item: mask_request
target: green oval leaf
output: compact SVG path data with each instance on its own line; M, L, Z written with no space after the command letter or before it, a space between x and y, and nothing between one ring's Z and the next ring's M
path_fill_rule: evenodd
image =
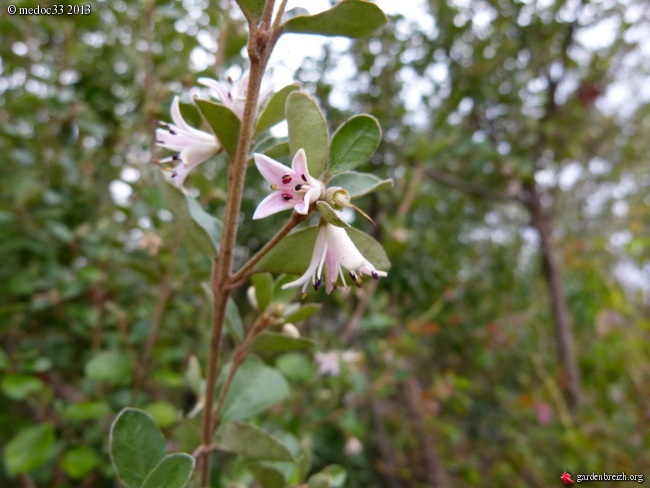
M111 426L109 444L113 465L121 481L129 488L140 488L149 474L162 460L166 454L165 440L161 431L151 416L144 411L131 408L125 408L120 412Z
M29 396L30 394L38 392L44 388L43 382L35 376L16 373L14 374L7 374L3 379L0 387L3 393L8 397L14 400L21 400Z
M84 369L86 377L92 380L97 381L104 382L115 385L119 385L128 384L131 380L133 373L132 363L126 355L120 352L114 351L99 352L87 362Z
M256 126L256 135L268 129L285 119L285 111L286 101L289 94L300 89L299 84L292 84L286 86L279 91L274 93L259 116Z
M290 313L285 317L285 321L291 323L297 323L305 320L320 310L322 306L321 304L314 303L312 304L307 304L301 307L295 311Z
M46 461L53 451L55 444L55 436L54 427L50 424L43 424L22 430L7 444L4 453L4 459L7 470L9 474L14 475L26 473L40 466Z
M333 187L342 187L349 193L351 198L356 198L378 191L388 189L393 187L393 179L387 179L383 180L372 174L349 171L334 175L328 182L328 186Z
M311 259L317 235L318 226L312 226L290 234L283 239L265 256L256 264L255 269L261 271L266 271L277 274L282 273L302 275L307 268Z
M356 38L367 36L387 22L387 18L381 9L373 3L361 0L343 0L329 10L310 16L297 16L287 21L283 26L284 32L294 33L315 34L329 36L342 36Z
M196 99L194 101L204 119L210 127L223 147L232 159L237 150L240 128L240 121L236 114L225 105L206 100Z
M255 24L259 21L262 15L264 8L265 4L265 0L235 0L243 12L248 21Z
M316 205L322 217L329 223L338 227L344 228L348 228L351 226L341 219L331 206L325 201L317 201Z
M289 387L283 375L275 369L268 366L255 356L249 356L241 365L235 375L225 400L222 415L222 421L227 422L231 420L249 418L263 411L286 398L289 393ZM222 384L230 368L230 364L223 371L221 379Z
M329 173L334 174L352 169L364 163L370 158L377 148L381 139L381 129L379 123L373 116L362 114L353 117L349 119L339 127L333 136L330 151L330 162Z
M278 333L267 332L256 336L251 345L251 351L262 353L277 353L304 350L313 348L315 345L314 341L304 338L297 338Z
M67 475L75 479L80 479L86 476L100 464L100 459L94 449L83 446L81 447L73 448L65 453L61 462L61 467Z
M253 275L252 280L255 291L256 300L260 311L264 311L272 301L273 297L274 284L272 275L269 273L260 273Z
M199 250L205 254L211 256L217 256L221 238L222 224L220 220L206 212L196 200L179 189L165 179L162 171L157 171L155 177L164 199L178 224L184 231L188 232L192 241Z
M312 177L318 178L325 169L329 158L329 134L325 118L316 101L308 95L302 92L293 92L288 95L286 105L286 116L288 124L288 136L291 155L295 155L299 149L303 148L306 154L309 171Z
M231 452L252 459L259 459L281 461L292 461L293 457L290 452L284 445L262 429L246 422L235 420L224 425L217 433L216 442L221 450Z
M186 486L192 475L195 464L195 459L188 454L182 453L176 453L165 456L160 462L150 473L144 481L141 488L182 488Z

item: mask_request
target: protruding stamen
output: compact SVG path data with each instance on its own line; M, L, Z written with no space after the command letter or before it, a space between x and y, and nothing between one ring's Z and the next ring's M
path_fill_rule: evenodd
M295 186L295 191L300 191L303 185L299 184Z
M177 161L181 160L181 158L180 154L175 154L172 156L172 160Z
M372 270L371 275L374 280L378 280L379 278L379 276L377 272Z
M172 129L169 127L167 127L167 129L171 135L177 135L177 132Z
M283 199L287 201L288 201L294 198L293 197L291 194L287 193L283 193L282 196Z
M302 173L301 178L304 179L302 180L306 182L308 181L305 175L303 174Z
M352 271L350 271L349 274L350 277L355 284L356 285L359 287L360 287L362 283L362 279L358 276Z
M314 283L313 286L316 292L322 283L322 278L318 278Z
M174 178L179 174L175 171L173 171L171 175L172 178Z
M287 174L282 176L282 180L281 180L283 184L288 184L292 181L292 177L291 176Z
M278 186L274 184L271 184L270 187L272 191L274 191L278 190Z

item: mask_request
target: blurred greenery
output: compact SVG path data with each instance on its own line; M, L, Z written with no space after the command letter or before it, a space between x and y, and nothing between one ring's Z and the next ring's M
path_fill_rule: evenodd
M379 121L384 137L372 160L357 169L396 181L395 189L365 195L354 201L378 223L354 222L383 244L392 265L387 279L327 295L310 291L304 303L323 303L300 314L276 279L271 295L239 292L229 308L227 350L231 350L256 315L255 301L289 318L316 347L300 351L285 349L276 337L246 361L225 406L230 419L244 418L274 435L317 483L355 487L555 486L563 471L650 473L650 317L648 155L650 151L650 104L639 87L649 79L646 33L650 15L643 0L517 2L508 0L426 1L417 15L396 15L372 38L331 45L307 58L294 76L325 110L330 135L354 114L369 113ZM165 199L155 177L153 133L156 119L166 120L173 95L187 95L199 76L215 76L244 65L246 31L242 15L215 1L96 2L88 16L0 16L0 149L6 169L0 182L0 251L6 257L0 271L0 437L3 441L0 487L116 487L108 451L108 430L118 411L130 405L147 411L165 434L168 452L192 452L200 443L198 405L209 341L210 294L206 292L212 251L182 221L175 192ZM531 209L532 188L551 224L551 240L572 321L582 390L580 405L572 411ZM239 265L273 235L285 216L249 220L267 188L256 171L249 171L235 265ZM217 486L251 485L299 476L277 461L251 463L220 451L213 477ZM204 221L222 215L227 182L227 155L221 154L194 171L187 183L205 211ZM269 401L261 405L249 402L247 371L265 388ZM621 89L631 96L624 104L614 102ZM198 112L187 115L198 126Z

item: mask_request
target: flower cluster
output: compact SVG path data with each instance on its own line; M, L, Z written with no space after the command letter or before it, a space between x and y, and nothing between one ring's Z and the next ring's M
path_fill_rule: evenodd
M325 182L310 174L305 149L296 151L291 168L262 154L254 154L254 161L260 173L269 184L272 191L257 207L252 219L260 219L282 211L292 209L299 214L307 215L322 201L327 203L326 208L318 207L323 214L318 230L311 260L304 274L294 281L286 284L282 288L301 287L304 294L310 282L316 291L324 281L328 294L340 283L346 287L346 273L355 285L361 285L363 275L367 275L376 280L388 273L376 269L360 252L344 228L346 224L334 213L334 208L352 207L368 218L362 211L350 203L348 194L344 189L336 187L327 189ZM179 98L174 97L171 107L171 123L159 122L160 127L156 131L156 141L159 146L175 153L157 163L172 164L171 173L175 185L182 189L185 179L192 170L222 150L222 145L215 135L190 126L182 116ZM228 77L227 83L201 77L198 82L212 90L221 103L227 107L241 120L244 114L247 96L249 75L246 71L237 83ZM257 109L270 93L272 88L268 87L260 93Z
M172 123L159 122L160 127L156 131L156 142L158 146L176 152L172 156L155 161L164 164L172 163L171 174L175 185L179 188L183 188L184 182L190 172L204 162L218 153L221 149L221 145L215 135L192 127L186 122L181 113L179 99L174 97L171 107L171 115ZM198 82L216 92L217 98L241 119L243 114L247 92L249 75L246 71L239 80L236 84L230 77L226 83L207 78L200 78ZM262 92L259 97L258 108L270 93L273 87L269 87Z
M304 294L310 282L317 291L325 278L327 294L336 287L340 277L341 283L346 287L346 280L343 268L347 270L350 278L356 285L360 285L364 274L376 280L388 274L383 271L378 271L359 251L345 230L322 219L319 228L310 264L304 274L295 281L286 284L281 288L301 287ZM253 217L257 219L291 208L303 215L308 214L312 204L324 198L327 193L323 182L310 175L304 150L300 149L294 157L290 168L262 154L254 154L255 163L259 171L269 184L272 191L258 206ZM340 195L340 189L333 193Z

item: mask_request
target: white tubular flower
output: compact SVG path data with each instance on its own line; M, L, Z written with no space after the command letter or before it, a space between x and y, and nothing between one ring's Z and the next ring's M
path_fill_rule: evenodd
M324 191L323 183L309 174L305 151L301 148L294 157L291 168L262 154L254 153L254 159L258 170L270 185L273 192L259 204L252 219L260 219L281 211L292 208L297 212L304 215L308 213L310 205L318 200Z
M342 268L347 269L352 280L359 287L362 282L361 275L366 274L376 280L387 275L385 271L379 271L361 254L344 229L327 223L319 228L313 254L308 268L304 274L296 280L282 286L283 289L302 286L303 294L311 281L316 291L322 283L323 277L322 270L325 265L326 283L326 290L328 294L334 289L340 276L344 286L347 286Z
M181 188L187 175L196 167L219 152L221 145L214 135L194 128L188 125L181 115L178 97L174 97L171 108L172 125L160 121L161 128L156 129L156 142L158 146L177 152L173 155L157 162L162 163L176 162L172 174L175 185Z
M229 108L242 120L243 118L249 80L249 73L247 70L236 83L229 77L226 82L219 81L209 78L203 77L198 79L198 82L214 91L221 103ZM261 104L272 91L274 87L270 86L260 91L257 107L258 109Z

